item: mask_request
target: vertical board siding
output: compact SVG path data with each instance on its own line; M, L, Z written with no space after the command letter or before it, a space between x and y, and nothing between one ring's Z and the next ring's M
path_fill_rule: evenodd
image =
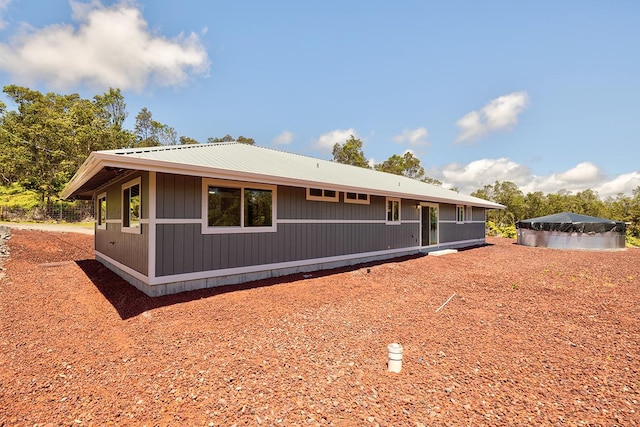
M457 217L456 212L456 205L443 203L439 205L439 221L456 221Z
M472 220L475 221L483 221L483 223L486 219L486 215L485 208L478 208L474 207L472 213L473 211Z
M277 224L277 232L259 233L203 234L199 220L202 216L202 178L157 173L157 218L166 220L161 224L157 224L156 261L156 273L158 277L169 275L314 259L420 246L420 210L416 208L417 200L401 199L401 225L386 225L386 197L371 195L369 205L344 203L344 193L340 193L340 202L307 201L305 188L286 186L277 186L277 220L296 220L305 222L281 222ZM440 229L440 243L475 239L484 237L484 223L464 224L446 223L456 219L456 206L452 204L439 204ZM484 209L474 209L474 220L484 220ZM195 219L194 223L170 224L171 219Z
M440 243L448 243L458 241L481 239L485 237L485 223L468 223L462 224L448 223L440 224Z
M241 267L247 266L321 258L392 249L397 249L418 245L419 224L405 224L393 226L382 224L342 224L338 223L310 224L297 224L279 224L277 233L211 234L201 235L199 224L157 224L157 256L156 273L158 277L167 275ZM279 250L267 250L276 246ZM194 245L187 245L190 240Z
M106 189L100 189L99 192L107 192L107 214L105 230L95 229L95 250L122 264L127 266L142 274L148 275L148 256L149 244L148 240L149 228L148 224L141 224L141 234L125 233L121 231L121 224L123 212L122 199L122 184L141 177L141 218L149 219L149 175L147 171L134 174L127 175L109 184Z
M201 219L201 208L202 180L198 177L177 175L162 173L157 173L156 178L156 216L160 219Z

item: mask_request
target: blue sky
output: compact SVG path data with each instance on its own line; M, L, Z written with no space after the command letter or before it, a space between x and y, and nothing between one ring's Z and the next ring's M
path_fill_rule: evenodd
M411 149L431 176L467 194L497 180L514 182L525 192L593 189L603 197L632 192L640 183L640 1L406 1L400 2L378 1L136 1L0 0L0 80L5 84L20 84L43 92L78 93L89 99L115 86L123 90L129 114L127 125L132 130L135 116L145 106L152 112L154 119L175 128L178 134L201 140L227 135L253 137L258 145L329 159L334 142L342 143L352 134L364 141L364 153L374 163Z

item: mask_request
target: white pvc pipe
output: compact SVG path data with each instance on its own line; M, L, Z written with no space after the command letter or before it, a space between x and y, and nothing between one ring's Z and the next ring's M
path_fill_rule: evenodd
M388 354L388 371L398 373L401 371L402 365L402 360L403 348L401 344L396 343L392 343L387 346Z

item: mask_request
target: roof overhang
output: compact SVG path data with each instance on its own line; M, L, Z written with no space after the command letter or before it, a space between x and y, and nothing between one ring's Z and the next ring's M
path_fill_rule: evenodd
M78 199L89 200L93 198L94 193L108 182L129 171L143 171L158 172L174 174L260 183L304 187L312 187L322 185L337 191L352 192L366 192L372 195L413 199L422 201L455 204L470 204L474 206L490 209L505 209L503 205L473 197L473 203L462 201L455 197L441 197L425 194L403 191L401 183L402 179L398 179L398 190L381 190L364 185L360 186L346 185L333 181L329 182L313 180L298 179L227 169L162 160L141 158L119 154L113 152L93 152L82 165L61 193L62 199ZM457 194L452 191L452 196Z

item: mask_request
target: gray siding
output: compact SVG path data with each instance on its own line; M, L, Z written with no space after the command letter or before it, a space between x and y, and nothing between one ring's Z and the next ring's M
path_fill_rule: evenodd
M484 208L473 208L472 213L472 221L484 221L482 222L476 222L456 223L457 216L456 213L456 205L450 204L439 204L439 243L444 244L459 241L463 241L481 239L485 238Z
M279 185L277 192L277 216L279 220L301 220L305 223L278 223L277 232L259 233L201 234L201 224L158 224L156 247L156 277L168 275L313 259L416 246L419 244L419 223L407 223L399 225L387 225L383 223L330 223L321 221L384 221L386 217L385 197L371 196L369 205L345 203L341 194L339 203L306 200L306 189ZM180 177L158 173L157 178L157 217L165 219L201 218L201 179L194 177ZM416 200L401 200L401 217L403 221L419 220L419 210L415 208Z
M197 177L177 175L161 173L156 173L157 198L156 209L156 217L160 219L168 218L173 219L197 219L201 218L201 178Z
M482 239L485 237L485 223L467 223L463 224L449 223L439 223L440 231L440 242L441 244L459 241Z
M456 221L456 205L448 204L440 204L439 207L439 221Z
M278 233L200 234L200 224L157 224L156 275L161 276L202 271L321 258L407 247L418 245L418 224L408 224L389 226L382 224L337 224L318 223L314 224L278 224Z
M483 208L478 208L474 207L473 210L473 216L472 220L475 221L485 221L485 209Z
M107 192L107 215L106 230L95 229L95 249L101 253L143 274L148 274L148 243L149 225L141 224L141 234L123 233L121 229L121 224L110 222L112 220L122 220L122 204L121 185L136 178L141 176L141 218L149 219L149 181L147 172L127 176L110 184L106 189L101 189L98 193Z

